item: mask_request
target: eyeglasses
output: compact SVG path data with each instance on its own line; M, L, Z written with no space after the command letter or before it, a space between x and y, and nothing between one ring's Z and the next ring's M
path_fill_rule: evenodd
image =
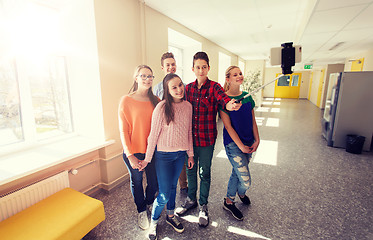
M136 76L140 76L142 80L147 80L145 79L152 80L153 80L155 76L151 75L147 75L141 74L143 75L138 75Z

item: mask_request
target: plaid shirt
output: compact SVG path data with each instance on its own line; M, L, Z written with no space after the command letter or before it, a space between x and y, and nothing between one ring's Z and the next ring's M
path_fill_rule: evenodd
M224 109L226 104L231 100L225 93L223 89L219 83L207 79L200 89L198 89L198 84L197 79L195 82L189 83L186 87L186 97L188 101L192 104L193 108L193 119L192 123L193 141L194 146L200 147L209 146L214 144L217 136L216 117L218 110L219 105Z

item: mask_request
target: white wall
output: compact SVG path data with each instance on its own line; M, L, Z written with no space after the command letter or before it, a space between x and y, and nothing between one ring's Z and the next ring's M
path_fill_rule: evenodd
M267 67L266 69L265 67L264 80L264 84L266 84L276 78L276 74L281 73L282 73L282 69L279 67ZM269 97L273 98L274 96L275 88L275 84L271 84L267 86L266 86L263 91L263 97Z

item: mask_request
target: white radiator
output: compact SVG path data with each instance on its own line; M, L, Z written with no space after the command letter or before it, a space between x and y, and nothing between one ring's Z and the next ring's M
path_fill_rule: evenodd
M0 198L0 221L4 220L23 210L36 203L61 190L69 186L68 171L63 172L58 174L16 191L10 194Z

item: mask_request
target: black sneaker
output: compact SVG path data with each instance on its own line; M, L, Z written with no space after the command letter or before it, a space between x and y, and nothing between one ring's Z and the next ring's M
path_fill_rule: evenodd
M252 204L251 203L251 202L248 196L245 195L242 199L240 195L239 196L239 197L243 204L248 205Z
M167 215L166 220L166 222L174 228L174 230L178 232L178 233L182 233L184 230L184 228L181 222L179 222L179 221L175 215L171 218Z
M197 205L198 205L196 200L190 200L190 199L188 196L185 202L181 207L181 208L176 209L176 213L180 216L183 216L184 215L190 210L197 207Z
M209 223L209 221L207 205L202 205L200 208L199 217L199 221L198 223L200 227L207 227Z
M240 210L236 207L234 202L231 204L227 204L226 199L224 199L224 204L223 208L231 213L235 219L236 218L238 220L243 220L243 215Z

